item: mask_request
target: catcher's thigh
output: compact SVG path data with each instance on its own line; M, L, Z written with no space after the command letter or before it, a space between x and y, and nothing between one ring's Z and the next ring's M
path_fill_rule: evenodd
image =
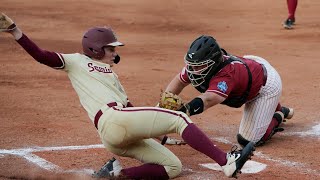
M149 163L163 165L167 173L170 178L174 178L180 174L182 170L182 166L181 162L176 155L175 155L168 149L153 139L145 139L133 143L127 146L122 148L118 148L108 145L105 147L111 152L120 156L129 157L134 158L144 163Z
M260 89L259 95L255 99L250 102L246 103L244 110L243 116L240 124L239 133L246 139L250 141L257 142L262 138L266 131L271 121L280 98L282 90L282 84L280 76L277 72L271 65L267 63L262 61L267 69L268 75L267 82L265 86Z

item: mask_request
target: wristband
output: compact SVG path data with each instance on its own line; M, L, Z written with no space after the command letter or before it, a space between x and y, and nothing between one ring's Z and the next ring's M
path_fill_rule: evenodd
M202 99L198 97L194 98L193 100L186 104L178 110L181 111L189 115L190 116L197 114L199 114L203 112L204 108L204 104Z

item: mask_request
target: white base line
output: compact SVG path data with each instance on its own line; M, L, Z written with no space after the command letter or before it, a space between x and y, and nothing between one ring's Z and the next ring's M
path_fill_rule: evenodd
M40 157L30 153L27 154L22 155L22 157L23 157L29 161L33 163L46 170L53 171L59 171L59 172L63 171L60 167L42 158L40 158Z
M31 153L35 152L50 151L72 150L91 149L100 148L104 148L104 144L98 144L94 145L74 146L49 147L41 147L27 148L7 150L8 149L0 149L0 158L2 158L6 155L15 155L20 156L24 158L30 162L44 169L51 171L64 171L60 167L44 159ZM301 171L310 173L320 175L320 171L307 168L305 164L297 162L294 162L277 158L272 158L260 152L255 151L255 156L266 160L275 162L284 166L295 168ZM299 132L287 133L292 134L306 136L319 136L319 132L320 124L315 126L311 130L304 132ZM216 138L210 138L215 141L227 144L234 144L229 141L224 137L218 137ZM64 172L76 172L91 173L94 171L89 169L85 169L83 170L69 170Z
M104 148L104 145L102 144L95 144L97 145L92 145L74 146L69 146L51 147L40 147L28 148L14 149L12 150L0 149L0 154L18 154L16 155L22 154L35 152L48 151L68 150L76 150L87 149Z
M0 149L0 158L2 158L6 155L15 155L20 156L24 158L30 162L46 170L50 171L54 171L63 172L63 169L56 165L32 153L35 152L49 151L70 150L93 149L96 148L104 148L104 144L95 144L97 145L77 146L72 146L52 147L36 147L32 148L16 149L8 150L4 149ZM85 170L69 170L64 172L81 172L87 174L92 174L94 170L87 169L83 169Z

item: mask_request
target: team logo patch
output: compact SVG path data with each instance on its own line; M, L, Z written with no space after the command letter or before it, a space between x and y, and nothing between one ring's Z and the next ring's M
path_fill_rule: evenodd
M222 81L217 84L217 88L224 93L227 91L228 87L226 82L224 81Z

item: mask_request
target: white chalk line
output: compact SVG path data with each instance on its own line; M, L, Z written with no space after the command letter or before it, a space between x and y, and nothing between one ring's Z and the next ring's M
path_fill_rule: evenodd
M100 148L104 148L104 144L96 144L96 145L76 146L72 146L52 147L38 147L30 148L16 149L8 150L4 149L0 149L0 159L2 156L2 158L6 155L16 155L26 159L28 161L44 169L50 171L65 172L80 173L91 174L95 171L91 169L75 170L68 170L64 171L63 169L56 165L32 153L35 152L53 151L68 150L74 150L89 149Z
M317 125L312 127L313 128L309 130L304 132L290 132L280 133L283 135L290 136L295 135L304 137L305 136L312 136L317 138L320 139L320 124Z
M34 152L52 151L71 150L91 149L100 148L104 148L104 144L97 144L95 145L73 146L49 147L42 147L24 148L8 150L6 149L0 149L0 158L2 158L6 155L16 155L24 158L30 162L42 168L50 171L69 172L77 172L81 173L90 174L94 171L90 169L74 170L67 170L63 171L63 169L56 165L36 155L32 154ZM277 158L272 158L260 152L255 151L255 156L266 160L275 162L282 165L298 169L305 172L316 174L320 174L319 170L314 170L306 167L306 165L302 163L285 160ZM320 124L315 126L311 130L304 132L295 132L287 133L284 135L290 135L313 136L320 136ZM210 138L215 141L227 144L233 144L224 137L218 137L216 138Z
M32 162L32 163L37 165L42 168L49 171L59 171L59 172L63 171L60 167L42 158L40 158L40 157L30 153L22 155L19 155L23 157L30 162Z
M189 176L191 177L186 177L187 179L198 180L208 180L217 179L211 174L204 174L204 173L199 171L195 171L192 169L185 167L183 167L182 170L185 171L192 172L191 176L190 174Z
M0 149L0 154L15 154L19 155L20 154L36 152L46 151L50 151L67 150L76 150L87 149L104 148L103 144L97 144L95 145L74 146L69 146L51 147L41 147L25 148L9 150L4 149Z

